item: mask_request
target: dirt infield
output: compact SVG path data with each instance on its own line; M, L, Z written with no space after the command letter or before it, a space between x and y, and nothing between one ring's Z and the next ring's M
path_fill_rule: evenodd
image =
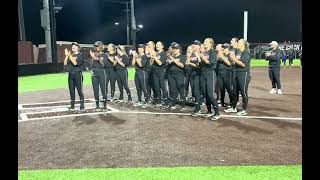
M65 117L33 121L19 122L18 129L18 169L80 168L85 167L128 167L173 166L190 166L280 164L302 164L301 121L289 121L277 119L237 118L222 117L219 121L209 121L207 118L176 115L144 114L133 114L128 112L133 111L166 112L169 110L157 110L153 108L141 109L125 104L112 103L110 107L127 112L112 114L88 115L73 117ZM300 68L281 69L281 77L284 96L267 94L271 87L266 68L253 68L252 77L249 88L249 96L248 115L255 116L300 118L302 109L302 81ZM19 94L19 104L59 101L69 100L68 90L64 89ZM92 86L84 87L85 99L93 97ZM131 89L132 94L135 94L135 89ZM132 81L129 87L134 87ZM185 112L191 112L191 108Z

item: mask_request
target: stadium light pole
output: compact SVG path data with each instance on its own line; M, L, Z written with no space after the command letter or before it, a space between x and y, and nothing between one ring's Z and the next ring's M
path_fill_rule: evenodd
M244 11L244 27L243 34L244 32L243 36L244 40L248 41L247 40L247 36L248 22L248 11Z
M47 59L47 63L51 63L52 61L52 49L51 44L52 46L51 39L51 28L50 17L49 4L49 0L43 0L43 10L42 8L40 12L41 14L41 25L43 28L45 32L46 50Z
M133 48L135 48L136 44L136 34L137 30L135 18L134 11L134 0L131 0L131 20L132 32L131 30L132 36Z
M22 0L18 0L18 10L19 26L19 33L20 37L19 37L21 41L26 41L25 29L24 20L23 7Z
M126 6L126 18L127 24L126 22L127 34L127 45L130 45L130 34L129 19L129 4L127 1Z
M126 10L124 10L126 13L126 22L127 20L126 24L127 28L126 26L127 30L127 45L130 45L130 34L129 19L129 10L130 12L129 8L129 4L130 2L119 1L113 0L104 0L105 2L114 3L122 4L126 4Z

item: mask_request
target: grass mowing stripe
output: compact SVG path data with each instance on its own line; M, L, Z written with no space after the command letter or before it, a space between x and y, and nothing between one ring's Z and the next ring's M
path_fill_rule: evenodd
M63 88L66 89L68 88L68 74L66 73L59 73L57 74L51 74L41 75L29 76L19 77L18 80L18 93L33 92L33 91L46 90ZM268 66L268 61L264 60L261 60L251 59L251 66L254 67L264 67ZM87 86L92 84L91 80L91 76L89 72L84 72L84 86ZM134 80L134 72L135 72L134 68L129 68L128 71L128 79L130 80ZM300 60L296 59L293 63L293 66L300 66ZM288 66L288 61L287 64Z
M93 179L97 180L102 179L172 179L176 180L181 179L213 179L217 180L222 179L238 179L249 180L266 179L297 180L302 179L302 165L292 165L288 166L224 166L202 167L187 167L165 168L118 168L110 169L112 168L86 169L75 169L53 170L20 170L18 173L18 180L40 180L44 179L49 180L53 179L58 180L62 180L66 179L71 180L76 180Z

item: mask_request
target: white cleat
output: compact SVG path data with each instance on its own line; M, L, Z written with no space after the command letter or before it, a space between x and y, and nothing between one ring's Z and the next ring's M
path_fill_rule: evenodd
M135 107L139 107L143 105L141 102L138 102L133 105Z
M228 108L230 109L225 109L224 112L229 113L236 113L237 111L237 109L236 108L232 109L234 108Z
M212 116L211 115L210 120L215 121L219 119L220 119L220 115L218 114L216 114Z
M272 94L276 94L277 92L275 88L273 88L267 93Z
M277 94L280 95L282 95L282 93L281 89L278 89L278 90Z
M247 111L245 110L241 110L241 111L237 113L237 116L242 116L247 115Z

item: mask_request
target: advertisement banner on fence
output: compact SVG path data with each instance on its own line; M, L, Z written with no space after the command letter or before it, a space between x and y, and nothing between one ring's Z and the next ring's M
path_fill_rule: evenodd
M289 44L279 43L279 49L282 51L292 51L292 50L296 52L302 51L302 44L300 43L293 44ZM268 44L264 45L261 45L261 48L262 52L267 51L269 46Z

